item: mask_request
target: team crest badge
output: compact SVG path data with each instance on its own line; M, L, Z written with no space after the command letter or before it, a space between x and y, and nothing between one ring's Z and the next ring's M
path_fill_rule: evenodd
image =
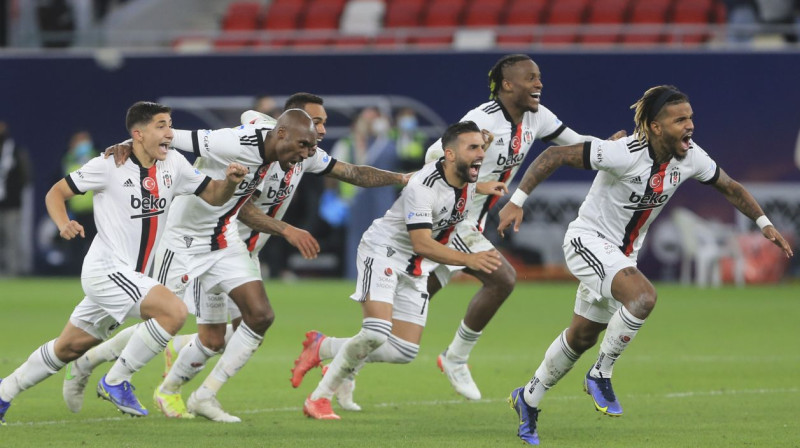
M172 181L171 176L169 172L165 172L163 175L163 182L166 188L170 188L172 183Z
M529 130L525 130L523 134L523 139L524 143L528 144L532 142L533 140L533 133Z
M678 169L674 169L670 174L670 184L674 186L678 185L680 181L680 172Z
M156 187L156 182L153 178L149 177L145 177L142 181L141 183L143 187L144 188L149 191L153 191Z
M663 179L661 175L657 173L652 176L649 181L649 186L654 189L659 188L663 183Z

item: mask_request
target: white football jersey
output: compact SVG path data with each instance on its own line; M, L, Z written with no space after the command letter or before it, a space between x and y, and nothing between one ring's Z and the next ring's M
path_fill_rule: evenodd
M254 194L253 201L255 206L269 216L281 221L305 172L323 175L331 171L336 163L335 159L322 149L317 148L314 155L296 164L290 172L284 172L278 163L272 163L267 171L260 189ZM271 235L253 230L240 221L238 225L240 238L247 245L248 251L258 253L264 246Z
M654 161L652 150L648 144L640 142L634 135L614 141L593 141L584 143L584 165L586 169L599 170L587 196L579 210L578 218L569 224L568 231L590 231L619 247L625 255L636 254L641 247L649 226L682 182L691 177L705 184L714 184L719 176L719 168L703 149L692 141L687 155L681 162L673 158L667 163L659 164Z
M148 272L153 259L153 250L161 236L169 209L175 196L201 193L211 179L196 169L181 154L170 150L165 161L158 161L149 168L143 168L133 154L121 167L117 168L113 158L96 157L65 177L66 182L74 193L81 194L93 190L93 211L97 233L84 260L82 272L82 278L99 276L118 271L133 270L143 273Z
M567 127L558 119L556 115L544 106L540 105L537 112L525 112L519 125L513 125L510 116L499 101L494 100L483 104L467 113L460 121L474 121L480 129L491 131L495 138L487 151L479 173L478 182L501 181L510 184L536 138L546 142L557 138ZM482 230L489 210L498 200L500 196L477 194L469 206L472 223ZM443 151L441 138L427 148L426 161L435 160L443 156ZM571 142L565 141L560 144L573 144L581 141Z
M227 168L233 161L244 165L249 171L242 182L238 185L233 196L223 206L214 206L196 197L183 197L176 200L169 217L163 242L174 252L193 253L204 253L225 248L235 244L243 244L239 236L236 218L241 207L257 189L269 169L270 163L263 160L262 148L265 135L272 128L244 125L239 127L216 130L203 130L195 131L175 130L172 145L176 149L194 152L198 157L195 163L196 168L216 179L224 179Z
M426 274L439 265L414 253L409 234L410 230L425 228L432 229L432 238L443 245L447 244L456 224L468 218L470 212L467 206L475 198L475 183L468 183L462 188L456 188L446 182L441 160L427 164L412 176L399 197L383 217L376 219L362 237L361 243L376 253L386 253L387 259L396 261L393 265L410 275L417 276Z

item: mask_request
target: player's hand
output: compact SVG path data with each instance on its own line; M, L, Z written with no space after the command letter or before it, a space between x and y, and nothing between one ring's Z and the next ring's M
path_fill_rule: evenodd
M499 222L497 230L500 236L505 237L504 232L512 223L514 232L518 232L521 221L522 223L523 213L523 209L510 202L509 202L499 211Z
M505 182L495 181L491 181L489 182L480 182L476 183L476 192L481 194L488 195L502 196L508 193L508 189Z
M777 246L782 249L788 258L793 256L793 252L792 249L788 243L777 230L774 226L770 225L763 228L762 233L765 237L771 241Z
M85 238L85 234L83 226L76 221L72 220L65 225L59 229L60 236L66 240L70 240L74 238L79 235L83 238Z
M229 165L226 170L226 177L229 182L238 184L243 181L245 176L249 173L249 169L243 165L235 162Z
M105 149L104 153L103 155L105 159L112 155L114 156L114 160L117 167L121 166L127 161L130 156L132 152L132 144L131 140L127 140L127 141L113 145Z
M407 185L410 179L416 172L409 172L411 173L406 173L402 174L402 178L401 185L405 186L406 185Z
M488 150L489 146L490 146L494 139L494 137L493 133L488 130L482 128L481 132L484 142L483 148L484 150Z
M499 252L493 249L492 250L479 252L475 253L467 254L467 260L466 267L473 270L477 271L479 270L489 274L497 270L501 265L501 258Z
M627 136L627 132L624 130L620 130L616 132L609 137L608 140L617 140L626 136Z
M307 231L290 225L286 227L283 233L284 238L293 246L297 248L301 254L306 259L315 259L320 251L320 247L318 241Z

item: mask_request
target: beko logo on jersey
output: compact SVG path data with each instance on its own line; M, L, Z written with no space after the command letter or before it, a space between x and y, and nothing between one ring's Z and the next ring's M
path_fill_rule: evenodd
M290 196L293 192L295 186L290 184L291 185L286 186L282 188L274 189L270 186L267 191L266 195L268 199L274 199L279 202L284 200Z
M248 195L255 191L256 187L261 180L261 177L257 176L249 181L243 180L238 187L238 189L243 191L237 191L234 196Z
M458 212L447 219L443 219L439 221L435 227L437 230L451 226L456 224L466 219L469 211L464 211L462 212Z
M657 208L663 205L668 199L669 195L656 192L647 193L639 196L636 192L630 194L629 201L633 204L624 206L625 209L634 210L645 210Z
M140 199L133 195L130 196L130 205L132 209L145 211L146 212L138 215L132 215L131 218L144 218L162 214L167 205L167 199L149 195Z
M498 167L502 167L506 169L519 165L525 157L525 153L509 154L511 155L500 153L498 156L497 163Z

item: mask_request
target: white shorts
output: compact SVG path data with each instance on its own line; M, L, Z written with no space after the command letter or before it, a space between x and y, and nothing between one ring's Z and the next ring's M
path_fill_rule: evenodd
M75 308L70 316L70 322L75 326L85 331L94 337L103 340L107 339L111 333L129 317L141 318L140 306L141 301L158 282L142 273L131 270L124 272L118 272L102 276L82 278L81 282L86 296Z
M393 308L393 319L405 321L424 327L426 323L428 310L427 275L417 277L411 276L401 270L391 267L389 262L383 257L379 256L360 245L358 251L358 270L356 291L349 298L362 303L367 300L383 302L391 304Z
M455 250L466 253L473 253L491 250L495 248L493 244L473 225L462 222L456 225L456 230L451 237L448 243L448 247ZM431 273L436 276L442 288L446 286L456 272L465 269L465 266L461 266L445 265L443 264L436 267Z
M611 286L614 276L620 271L628 267L636 267L636 260L627 256L615 245L607 240L591 234L582 232L570 232L565 237L563 248L567 266L572 274L581 282L576 295L575 313L595 322L606 323L621 305L611 294Z
M227 293L210 294L204 290L198 277L187 285L184 295L184 302L186 303L189 313L195 315L198 324L214 324L225 323L241 317L241 312L238 307ZM260 272L260 263L257 253L250 253L250 257L251 261ZM205 300L200 299L205 296Z

